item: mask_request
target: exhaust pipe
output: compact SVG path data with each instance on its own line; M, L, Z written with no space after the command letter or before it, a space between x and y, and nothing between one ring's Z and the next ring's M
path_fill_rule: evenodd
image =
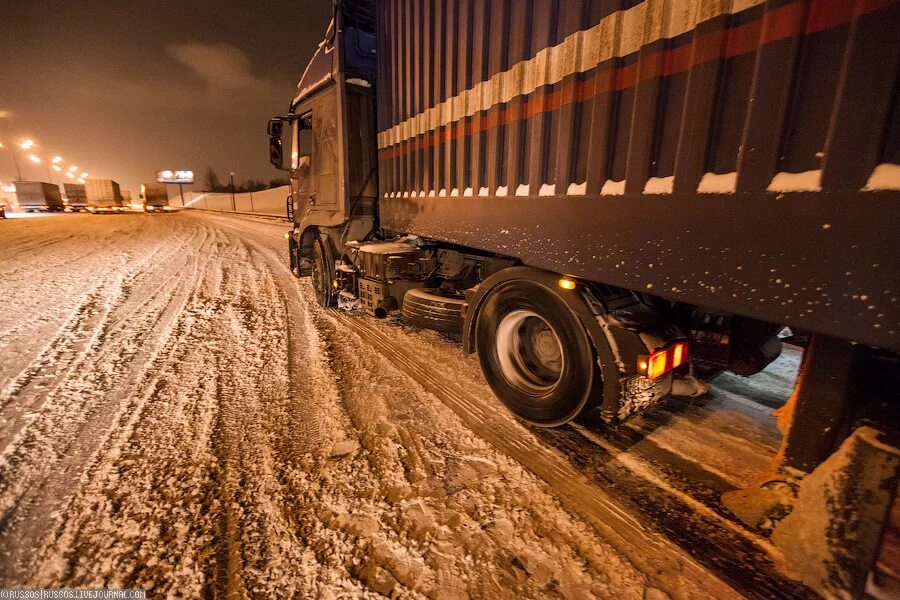
M373 311L374 316L379 319L383 319L387 317L389 312L398 308L396 299L393 297L385 297L377 304Z

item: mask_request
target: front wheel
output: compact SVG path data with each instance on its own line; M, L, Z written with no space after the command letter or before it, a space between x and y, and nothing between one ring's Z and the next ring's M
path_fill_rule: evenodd
M332 271L333 264L333 260L329 260L329 255L320 238L317 235L312 244L311 253L311 282L319 305L327 308L334 305L334 296L331 283L334 279Z
M539 284L525 280L513 280L502 284L487 297L478 315L475 331L475 342L481 366L488 383L501 401L519 417L535 425L548 427L562 425L593 405L601 379L592 344L585 329L577 317L554 292Z

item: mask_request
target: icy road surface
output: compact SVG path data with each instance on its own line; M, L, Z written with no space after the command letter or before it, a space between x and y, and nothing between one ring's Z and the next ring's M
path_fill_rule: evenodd
M464 357L458 345L435 334L315 307L308 284L294 279L287 270L283 223L196 213L166 215L66 215L0 223L0 587L134 587L154 590L154 597L208 597L655 598L808 597L810 592L779 574L781 558L765 539L733 522L717 496L746 483L771 457L779 441L765 407L741 396L786 394L798 356L790 352L765 374L760 388L727 378L705 403L673 402L612 433L590 420L556 430L532 430L510 417L485 386L474 357Z

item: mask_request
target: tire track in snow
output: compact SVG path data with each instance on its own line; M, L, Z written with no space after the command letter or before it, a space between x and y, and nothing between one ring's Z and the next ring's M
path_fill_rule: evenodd
M48 516L53 505L72 491L92 460L94 453L112 433L111 424L122 411L131 394L151 371L153 356L159 352L167 337L172 320L177 317L179 295L162 296L190 278L182 271L183 261L173 265L164 263L155 265L156 270L178 268L165 287L153 286L141 299L150 308L160 310L132 314L111 325L106 324L98 330L92 350L96 355L83 357L109 366L111 370L88 386L71 380L62 380L54 390L63 401L61 406L53 406L28 424L37 431L37 438L28 430L18 437L22 442L11 451L7 446L6 473L16 484L1 491L0 504L4 509L0 525L0 538L11 535L10 529L15 530L18 542L12 550L1 557L2 571L14 574L29 565L28 554L38 547L37 542L51 526ZM91 415L74 413L69 409L84 403L84 391L100 402L87 407ZM144 274L143 265L153 256L149 254L127 280L132 281ZM128 335L113 336L133 321L141 324ZM120 296L107 313L122 305L129 298ZM42 464L45 470L34 470L30 465ZM175 251L167 256L179 258ZM76 395L70 394L74 382Z

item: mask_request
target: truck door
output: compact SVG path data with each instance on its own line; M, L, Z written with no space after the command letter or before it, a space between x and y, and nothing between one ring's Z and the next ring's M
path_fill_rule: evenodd
M295 218L298 222L310 207L314 196L311 171L312 145L312 112L307 112L294 122L291 143L291 176Z
M315 196L310 198L316 209L329 212L340 211L338 188L339 161L338 150L338 111L336 93L336 88L332 87L321 94L313 103L312 118L312 157L311 166Z

